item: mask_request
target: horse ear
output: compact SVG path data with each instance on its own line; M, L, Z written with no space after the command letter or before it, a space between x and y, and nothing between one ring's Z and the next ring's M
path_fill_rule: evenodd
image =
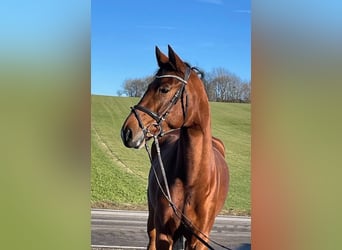
M162 66L166 64L169 60L167 56L161 52L159 48L156 45L155 49L157 62L159 67L162 68Z
M170 45L168 45L168 52L170 63L175 66L176 70L183 72L186 65L185 64L181 59L174 51Z

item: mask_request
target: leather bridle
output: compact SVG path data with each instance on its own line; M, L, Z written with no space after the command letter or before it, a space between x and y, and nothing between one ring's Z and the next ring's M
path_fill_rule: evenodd
M182 102L183 114L183 121L184 119L183 126L185 121L187 113L187 104L188 102L186 94L186 98L185 105L182 97L185 91L185 87L190 76L192 68L187 67L185 72L184 79L176 75L172 75L168 74L164 75L156 76L157 79L164 78L174 78L181 82L181 85L172 98L169 102L167 106L164 111L159 114L143 106L139 105L134 105L131 109L135 116L139 124L139 126L143 131L145 138L153 137L158 136L156 137L161 137L165 135L168 131L164 132L162 127L162 123L166 118L169 114L171 109L178 101L181 97ZM138 110L148 115L155 120L155 123L145 126L139 114ZM158 129L157 134L153 134L149 131L150 126L154 126Z

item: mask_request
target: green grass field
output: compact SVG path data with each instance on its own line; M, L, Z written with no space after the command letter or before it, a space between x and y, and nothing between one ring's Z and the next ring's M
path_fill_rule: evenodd
M150 166L147 154L144 149L138 150L126 148L121 141L120 134L120 130L123 123L130 111L129 107L137 103L139 99L135 98L99 96L92 96L91 135L91 207L114 208L141 209L147 209L147 200L146 195L147 181L147 177ZM212 115L212 131L213 135L219 138L224 142L226 149L226 160L228 163L230 171L230 190L222 213L249 215L251 210L250 191L250 183L251 179L250 168L250 145L251 141L250 130L250 104L214 103L210 103Z

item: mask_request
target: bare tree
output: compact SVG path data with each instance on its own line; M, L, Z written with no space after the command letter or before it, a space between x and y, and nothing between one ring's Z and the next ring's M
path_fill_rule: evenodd
M251 98L251 86L250 82L245 81L243 82L240 77L223 68L215 68L209 72L205 72L204 77L202 79L204 86L206 90L209 101L230 102L245 102L249 103ZM141 97L146 90L149 84L153 81L154 77L153 75L140 78L128 79L124 81L123 87L123 91L118 91L118 95L122 95L124 94L130 97Z
M141 97L144 93L146 90L148 85L151 81L153 78L153 76L147 76L149 77L142 78L128 79L124 81L123 87L124 91L123 91L127 96L132 97Z
M117 95L121 97L124 93L124 91L122 90L117 90Z
M251 101L251 84L250 82L246 82L242 84L241 89L241 98L243 101L244 102L250 103Z

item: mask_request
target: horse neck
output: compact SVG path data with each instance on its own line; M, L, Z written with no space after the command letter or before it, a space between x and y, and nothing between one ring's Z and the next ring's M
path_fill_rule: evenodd
M188 126L181 129L180 144L180 149L182 153L183 157L182 161L183 161L182 167L186 168L188 182L191 183L196 180L200 181L200 177L208 176L210 168L211 163L213 159L212 140L210 117L209 103L206 103L206 105L201 105L202 108L197 113L190 115L194 120L193 124Z

